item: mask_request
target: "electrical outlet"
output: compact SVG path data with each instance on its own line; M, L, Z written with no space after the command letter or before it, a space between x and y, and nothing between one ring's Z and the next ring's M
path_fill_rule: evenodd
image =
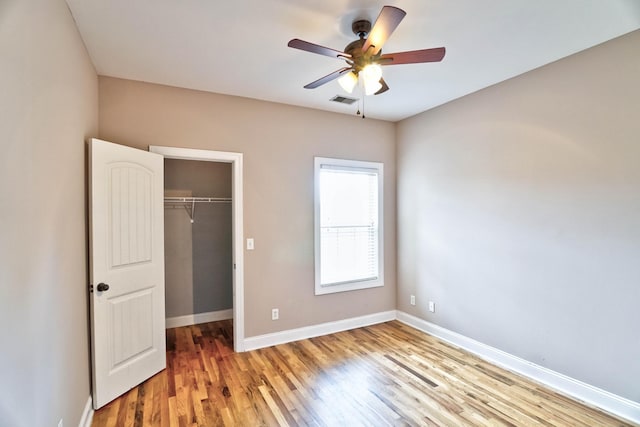
M272 320L278 320L279 318L279 309L275 308L273 309L272 310Z
M428 306L429 311L433 313L435 312L435 303L433 301L429 301Z
M416 304L415 295L411 295L410 298L410 304L415 306Z

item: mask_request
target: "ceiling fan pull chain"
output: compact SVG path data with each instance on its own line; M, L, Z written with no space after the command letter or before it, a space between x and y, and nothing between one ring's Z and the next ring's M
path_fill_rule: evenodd
M362 98L362 119L365 119L365 96L360 97Z

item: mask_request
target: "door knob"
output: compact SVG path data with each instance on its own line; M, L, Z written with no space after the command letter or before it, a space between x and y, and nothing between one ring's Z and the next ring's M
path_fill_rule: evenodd
M99 283L97 286L97 291L102 292L109 290L109 285L104 283Z

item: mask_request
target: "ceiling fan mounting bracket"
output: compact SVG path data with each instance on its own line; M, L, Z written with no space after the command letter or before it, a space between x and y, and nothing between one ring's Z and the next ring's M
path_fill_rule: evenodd
M352 23L352 29L353 33L361 39L363 39L367 36L371 29L371 22L367 20L357 20Z

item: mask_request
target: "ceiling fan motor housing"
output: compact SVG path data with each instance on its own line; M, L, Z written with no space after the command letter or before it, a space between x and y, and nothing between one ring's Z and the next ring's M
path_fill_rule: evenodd
M352 42L344 48L344 52L352 56L346 60L352 67L355 74L357 74L367 65L376 61L381 54L381 50L374 56L369 48L365 53L361 50L366 41L366 37L371 29L371 22L367 20L357 20L352 23L352 31L360 38Z

